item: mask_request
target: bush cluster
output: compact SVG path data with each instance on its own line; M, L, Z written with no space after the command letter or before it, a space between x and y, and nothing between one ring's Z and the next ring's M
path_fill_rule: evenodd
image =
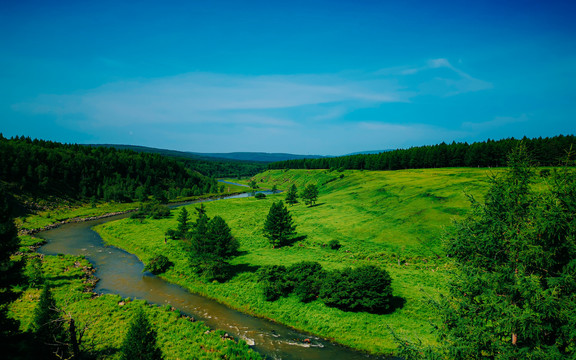
M390 310L392 297L391 279L388 273L383 269L370 265L361 266L357 268L346 268L342 270L325 271L319 263L310 261L303 261L287 267L282 265L263 266L258 272L258 278L264 284L263 295L267 301L274 301L281 297L293 294L302 302L309 302L319 299L327 306L335 307L344 311L364 311L372 313L382 313Z
M149 271L155 275L163 273L169 269L167 268L169 268L174 265L166 256L162 255L159 255L151 259L149 263L145 266L144 271Z

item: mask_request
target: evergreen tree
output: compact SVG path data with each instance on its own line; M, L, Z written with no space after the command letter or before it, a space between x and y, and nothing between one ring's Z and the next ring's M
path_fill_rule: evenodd
M9 342L9 337L18 332L18 324L13 320L6 317L7 307L9 303L15 300L16 296L11 287L21 281L22 268L22 264L12 261L10 257L19 249L19 239L17 235L17 230L13 220L8 196L1 187L0 190L0 343Z
M140 308L134 315L130 323L130 327L121 347L121 360L160 360L164 358L161 351L157 344L157 331L152 327L143 311Z
M450 289L450 296L444 305L440 355L456 359L484 358L495 359L558 359L576 356L576 256L576 174L572 168L554 173L545 190L533 186L534 172L530 166L524 148L519 148L509 156L509 169L505 175L491 178L491 187L482 204L472 199L472 214L456 224L452 235L447 241L448 254L454 257L458 270Z
M289 189L286 195L285 202L291 205L297 204L298 200L297 188L295 184L292 184L292 185Z
M66 354L67 348L67 344L66 331L63 326L65 321L60 316L59 310L53 297L51 289L48 285L44 285L40 297L39 301L34 311L32 324L32 328L36 338L45 352L49 352L60 358Z
M182 207L182 208L179 215L177 221L178 219L177 233L180 237L181 238L185 238L187 233L188 233L190 226L188 222L189 220L188 213L186 209L186 207Z
M228 225L221 216L216 216L208 222L207 235L208 240L211 245L211 253L218 258L228 259L237 254L239 246L238 241L234 238Z
M314 205L318 197L319 192L317 186L313 184L310 184L306 186L306 187L302 192L301 196L304 201L306 205Z
M272 204L264 224L264 236L267 238L274 248L279 245L283 244L296 234L295 230L296 226L293 224L293 220L288 210L281 201Z

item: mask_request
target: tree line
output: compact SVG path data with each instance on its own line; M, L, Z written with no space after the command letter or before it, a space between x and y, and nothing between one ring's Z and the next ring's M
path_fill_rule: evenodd
M549 138L524 138L520 140L512 138L500 140L489 140L470 144L453 142L449 144L443 143L435 145L421 146L384 152L377 154L365 154L337 157L330 157L315 159L290 160L272 163L268 165L268 169L330 169L379 170L392 170L426 168L459 167L497 167L506 166L508 154L521 143L525 146L533 161L541 166L557 166L565 155L567 150L576 143L576 137L572 135L561 135Z
M64 195L74 198L86 199L90 198L111 201L147 200L151 196L160 201L181 197L199 195L206 193L217 193L219 189L217 182L213 179L186 168L182 163L157 154L139 153L133 151L102 147L92 147L75 144L64 144L56 142L20 137L4 138L0 133L0 180L11 183L15 191L39 194Z

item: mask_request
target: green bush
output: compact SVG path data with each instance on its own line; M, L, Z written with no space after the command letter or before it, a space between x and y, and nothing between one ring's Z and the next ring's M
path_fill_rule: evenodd
M336 239L332 239L328 244L329 247L333 250L337 250L341 248L341 246L340 242Z
M301 302L309 302L317 299L319 295L322 284L326 274L319 263L310 261L304 261L291 265L287 270L286 279L287 287L292 289L292 291Z
M392 297L391 279L388 273L384 270L372 265L367 265L356 268L348 268L329 272L323 282L320 292L320 297L327 306L338 308L345 311L364 311L374 313L383 313L390 309Z
M254 197L257 199L262 199L266 198L266 195L263 193L256 193Z
M165 272L169 268L174 265L166 256L162 255L159 255L154 258L145 266L144 271L149 271L154 274L160 274Z

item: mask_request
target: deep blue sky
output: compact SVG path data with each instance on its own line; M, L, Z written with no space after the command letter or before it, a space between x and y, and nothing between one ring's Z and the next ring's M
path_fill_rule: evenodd
M338 155L357 151L399 148L444 142L576 134L576 7L573 1L300 1L3 1L0 7L0 131L5 137L21 135L70 143L122 143L198 152L256 151Z

